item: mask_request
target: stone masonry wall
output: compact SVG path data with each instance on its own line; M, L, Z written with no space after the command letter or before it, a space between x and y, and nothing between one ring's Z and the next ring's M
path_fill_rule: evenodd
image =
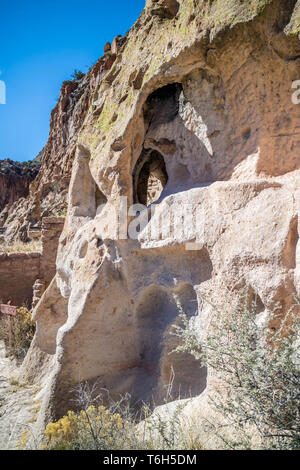
M0 254L0 300L4 303L11 301L13 305L21 306L22 304L30 305L32 300L33 285L35 281L39 276L40 270L40 265L41 253L37 252L32 252L28 253L10 253Z
M64 225L64 218L47 217L43 219L42 226L42 253L38 252L20 253L10 253L0 254L0 301L4 303L11 301L13 305L22 306L24 303L30 307L32 302L35 305L51 281L55 274L56 270L56 256L59 238Z

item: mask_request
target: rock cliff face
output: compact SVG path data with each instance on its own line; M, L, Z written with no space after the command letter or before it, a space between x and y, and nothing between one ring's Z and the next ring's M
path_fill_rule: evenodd
M19 199L27 197L29 193L29 185L37 175L40 167L38 163L24 164L14 162L10 159L0 160L0 213L6 205L10 205L9 206Z
M4 208L1 215L2 225L6 227L5 237L8 242L18 238L24 241L28 241L28 231L31 225L40 224L43 217L60 215L66 210L68 189L77 135L86 113L89 95L88 78L86 75L81 81L64 82L58 103L51 114L49 140L39 156L41 162L41 170L29 189L29 193L26 198L18 201L11 205Z
M283 314L292 306L295 293L300 294L300 216L300 107L292 102L293 82L300 79L300 51L298 11L300 5L294 0L226 1L148 0L141 16L131 30L125 43L113 53L114 64L106 71L93 70L95 84L84 123L74 133L72 152L76 153L72 171L66 224L60 240L56 276L36 308L37 334L22 369L22 379L34 380L42 369L42 362L53 365L39 419L61 416L71 405L72 390L81 381L98 382L100 387L109 389L113 397L129 391L136 400L152 400L161 404L171 381L175 396L194 396L192 412L200 415L207 406L204 398L215 382L211 372L200 368L191 358L172 353L177 341L169 332L179 320L179 303L201 332L207 328L212 309L200 299L203 293L212 300L230 303L237 299L240 289L246 286L258 297L258 314L266 312L279 302ZM136 219L139 206L127 213L125 203L147 204L142 219ZM128 236L137 225L141 231L135 236Z
M49 139L37 159L41 162L41 170L30 186L29 183L33 180L28 180L26 191L21 195L26 198L18 201L15 199L7 200L8 191L2 191L6 198L2 206L0 198L0 219L2 226L6 227L5 238L9 242L16 238L28 242L28 231L31 225L40 224L43 217L56 216L64 214L67 208L67 199L72 167L75 156L77 140L84 121L87 115L94 91L103 77L111 67L115 59L115 55L109 50L98 61L82 78L64 82L62 86L58 103L51 113ZM125 40L121 37L117 37L114 42L113 46L116 51ZM9 185L9 180L4 178L4 184ZM9 202L14 204L6 204Z

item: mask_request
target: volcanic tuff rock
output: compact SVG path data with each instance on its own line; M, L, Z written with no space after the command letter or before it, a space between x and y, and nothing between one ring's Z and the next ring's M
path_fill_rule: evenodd
M300 107L292 102L292 83L300 78L299 4L294 0L209 1L177 0L148 0L141 16L116 54L112 55L106 73L94 68L79 86L92 87L94 91L84 123L74 130L72 152L76 151L69 193L68 213L58 252L56 276L33 312L37 323L37 333L22 369L22 380L36 381L47 366L52 365L40 415L40 424L51 418L59 417L71 406L72 390L81 381L99 382L99 387L109 389L113 397L128 391L135 398L163 403L170 381L175 395L196 397L187 408L190 416L207 416L211 411L206 400L207 392L215 387L212 371L199 367L191 357L172 354L177 341L169 332L179 320L178 302L201 333L206 331L213 309L201 299L203 293L218 304L220 300L230 304L237 300L241 288L248 286L252 295L258 297L257 314L262 315L279 303L283 314L292 306L294 295L300 293L300 155ZM124 202L126 196L128 204L143 203L156 208L136 239L125 239L123 222L120 232L112 215L113 207L117 212ZM174 207L172 231L166 232L168 216ZM57 119L64 114L62 100L55 114ZM190 218L182 222L180 211Z

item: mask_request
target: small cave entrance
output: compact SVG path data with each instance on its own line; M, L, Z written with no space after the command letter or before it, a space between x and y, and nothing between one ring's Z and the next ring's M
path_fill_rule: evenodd
M157 150L146 150L144 149L136 165L133 176L134 190L134 202L148 206L159 199L168 180L168 176L164 158Z
M171 83L156 90L149 95L143 109L144 115L144 119L147 126L153 125L156 126L165 123L173 121L179 113L179 102L180 96L183 90L182 84L178 83Z
M147 207L159 199L169 178L164 157L157 149L161 147L155 146L152 148L143 148L142 152L134 168L133 175L134 203L139 203ZM164 124L172 122L177 116L179 111L180 96L183 90L182 84L178 83L171 83L156 90L148 96L143 108L143 114L146 133L144 137L146 139L149 132L153 131L158 127ZM160 139L170 144L173 144L167 139Z
M262 314L265 310L266 308L261 298L254 288L250 285L246 287L245 293L245 297L241 299L241 303L240 307L243 308L247 308L249 312L253 313L254 315L258 315Z

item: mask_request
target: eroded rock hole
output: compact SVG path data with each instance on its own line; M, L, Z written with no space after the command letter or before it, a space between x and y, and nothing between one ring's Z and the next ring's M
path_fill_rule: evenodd
M183 89L181 83L173 83L160 88L150 94L146 101L143 109L145 126L144 147L140 156L136 164L133 172L134 202L148 206L159 199L168 181L168 176L164 155L176 153L176 146L175 142L163 137L157 142L153 142L149 145L151 139L147 139L147 133L164 124L170 123L178 116L179 110L179 100ZM158 150L161 150L161 154Z
M133 176L134 184L135 203L139 203L148 206L159 199L165 186L166 186L168 179L165 162L163 157L159 152L152 150L144 150L136 165Z
M266 307L265 306L261 298L257 292L250 286L248 286L245 299L246 303L246 307L247 307L249 311L256 315L260 315L264 312Z
M86 257L88 249L88 244L87 242L83 242L85 243L81 246L79 254L79 258L82 259Z
M180 342L174 334L174 324L180 325L180 314L178 307L178 302L189 319L195 316L198 311L197 295L191 284L183 284L175 291L171 291L160 286L150 286L143 294L136 309L136 318L139 332L140 344L140 366L144 373L140 387L144 388L143 396L147 399L155 398L161 404L170 391L174 399L178 397L185 398L199 395L206 388L207 380L207 369L187 353L178 353L174 351Z
M180 95L183 90L181 83L173 83L160 88L153 92L148 98L144 106L144 117L146 125L150 125L154 123L158 126L164 123L170 122L174 120L179 112L179 101Z
M252 308L257 315L258 315L264 312L265 311L265 307L263 302L259 295L256 292L253 296L252 301Z

